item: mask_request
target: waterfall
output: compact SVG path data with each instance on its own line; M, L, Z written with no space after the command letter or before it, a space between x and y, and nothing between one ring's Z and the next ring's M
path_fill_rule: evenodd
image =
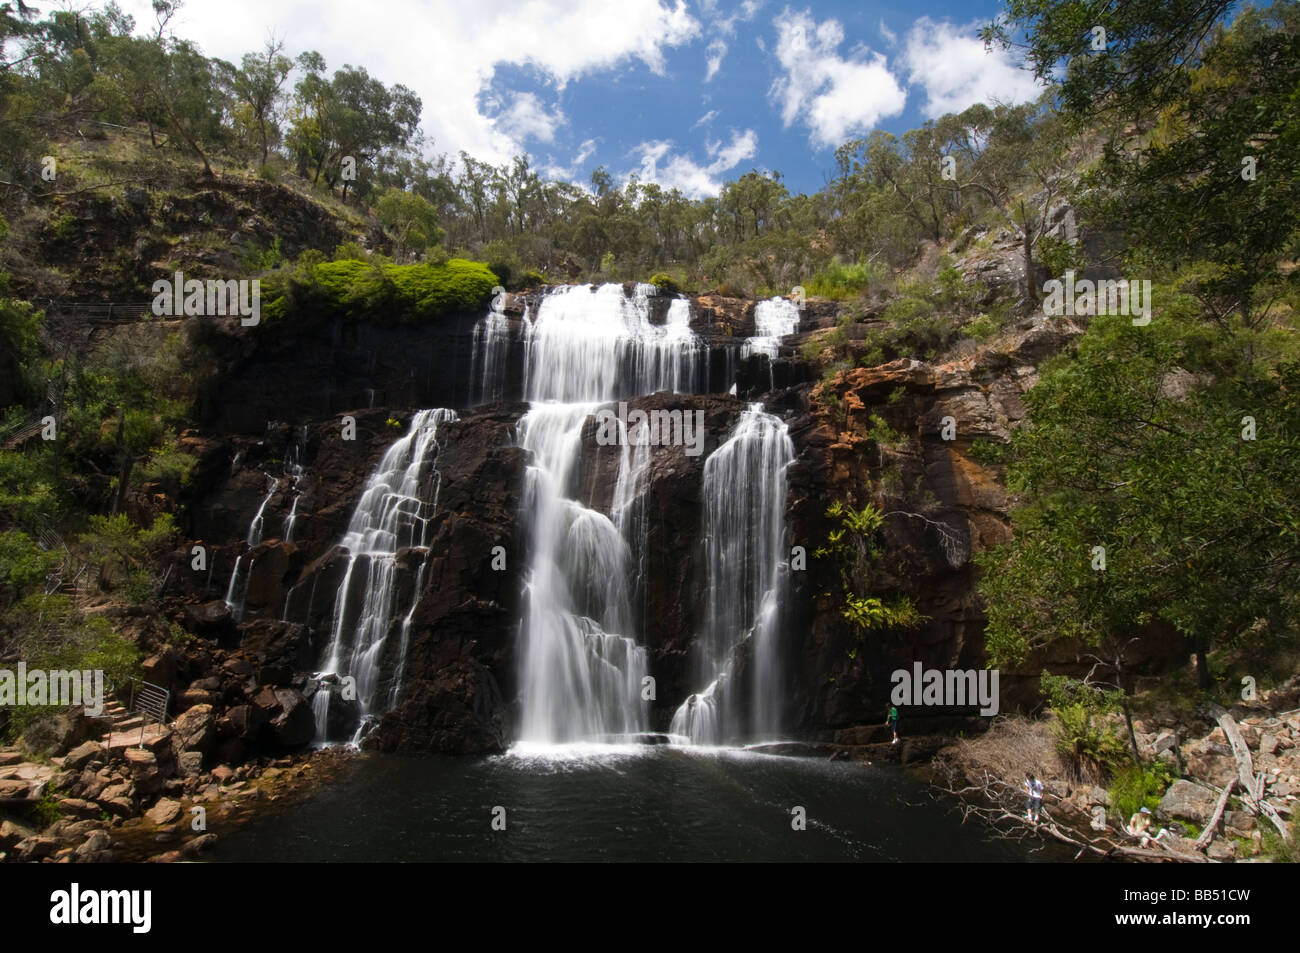
M260 544L263 532L265 508L276 492L279 484L277 479L269 474L265 474L268 482L267 491L258 508L250 524L246 539L246 549L237 557L224 601L231 611L232 616L236 622L241 621L244 609L247 584L245 573L241 573L244 561L250 550Z
M730 437L705 462L703 488L707 583L705 628L696 641L697 669L705 690L690 696L675 712L670 732L700 744L717 744L745 737L771 737L781 729L780 611L787 582L784 516L788 467L795 455L786 424L752 403L737 423ZM737 651L747 649L744 685L736 684ZM748 711L742 710L741 701L748 697Z
M589 417L608 401L666 390L687 393L702 382L706 352L689 327L689 303L682 298L670 301L663 325L653 325L649 312L654 286L638 284L630 297L613 284L559 289L544 297L534 320L525 324L525 393L532 405L516 430L528 460L522 506L528 537L520 652L521 742L542 745L608 738L645 730L649 704L640 696L647 669L646 649L638 643L633 601L644 531L635 502L649 461L648 449L632 452L624 438L617 485L609 515L575 500L582 459L582 430Z
M389 447L367 481L340 545L348 551L347 565L336 597L328 655L319 678L329 674L354 677L365 730L365 717L375 714L385 645L393 625L394 602L399 579L398 554L407 548L418 551L420 562L411 602L400 626L400 644L393 683L384 699L388 707L397 702L411 620L418 600L429 539L430 520L436 509L440 477L434 466L439 426L458 419L453 410L435 409L416 412L406 434ZM313 699L318 741L328 740L329 690L322 686ZM355 605L351 595L360 586L360 605Z
M297 516L297 509L301 494L298 485L305 471L302 462L305 452L308 435L308 428L303 426L297 429L285 457L285 472L291 482L290 488L293 495L290 510L285 520L282 535L283 541L292 542L293 532Z
M475 405L502 400L505 392L505 375L509 349L509 323L504 313L492 310L474 326L471 368L471 385L470 404ZM529 309L525 307L523 322L526 327L529 323Z
M758 302L755 307L755 317L756 335L747 339L742 346L741 357L746 358L753 354L763 354L768 358L769 387L774 386L774 374L772 363L778 356L781 339L796 330L800 320L798 308L793 302L781 297L775 297L769 300Z
M705 350L689 326L689 301L675 298L670 302L665 323L657 326L650 321L649 299L657 292L653 285L637 284L631 297L626 296L621 285L607 284L593 290L590 285L560 288L543 298L536 319L525 327L525 394L530 401L602 402L667 390L682 393L697 392L704 380Z

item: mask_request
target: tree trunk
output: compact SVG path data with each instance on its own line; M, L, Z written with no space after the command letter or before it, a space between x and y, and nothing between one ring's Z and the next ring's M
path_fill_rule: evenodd
M1204 643L1198 639L1195 649L1195 656L1198 688L1202 690L1209 690L1212 686L1212 681L1208 665Z
M124 432L124 407L119 407L119 422L117 438L117 449L120 457L119 474L119 484L112 508L112 516L123 510L125 504L127 486L131 470L132 458L126 447Z
M1121 705L1122 711L1125 721L1132 755L1136 764L1140 765L1143 763L1136 740L1131 709L1126 696Z
M1035 279L1035 273L1033 251L1033 239L1032 232L1026 227L1023 232L1023 252L1025 272L1025 289L1026 299L1032 304L1037 302L1038 298L1037 287Z

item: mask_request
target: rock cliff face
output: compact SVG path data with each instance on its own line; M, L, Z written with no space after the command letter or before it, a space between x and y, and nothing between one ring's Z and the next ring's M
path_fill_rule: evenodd
M418 407L460 407L461 419L439 430L441 489L397 703L366 738L381 749L473 753L499 750L508 743L517 714L516 640L525 543L519 499L526 461L513 436L522 412L522 349L517 332L529 299L519 296L506 304L513 333L505 363L504 400L469 410L475 316L455 316L434 329L361 324L250 336L232 333L217 391L243 396L214 405L203 430L186 434L187 449L201 459L187 497L190 538L210 548L211 572L181 574L190 627L232 649L242 645L274 680L289 685L320 666L345 561L338 545L369 472ZM702 617L701 489L704 463L753 398L787 421L797 455L789 472L788 539L808 553L808 569L793 572L786 616L791 725L810 740L852 742L882 720L893 671L919 660L927 667L983 667L982 618L970 555L1009 536L1003 468L972 448L1004 443L1025 413L1023 395L1037 378L1036 365L1080 332L1074 325L1031 318L994 346L946 364L903 361L844 372L820 384L790 346L770 369L762 357L740 361L728 343L753 333L753 302L702 296L692 303L692 327L710 346L710 380L736 380L738 396L661 394L629 400L630 408L702 410L706 420L704 453L693 457L678 446L653 451L642 502L648 554L635 602L658 691L651 723L664 731L676 705L691 691L690 644ZM833 499L880 505L886 517L884 588L912 596L927 621L916 630L860 637L840 618L833 569L811 556L832 528L824 510ZM618 476L619 449L598 445L594 417L583 434L580 499L607 507ZM399 606L409 605L420 553L398 553ZM801 334L834 325L835 305L819 304L806 311ZM222 599L239 555L246 580L234 588L243 613L234 619ZM390 685L399 661L392 637L380 662L380 684ZM899 438L884 446L870 434L872 414L882 417ZM1003 703L1029 697L1013 673L1003 674ZM341 730L355 724L356 708L330 706ZM249 522L262 507L260 542L248 549ZM343 440L343 414L355 418L355 440ZM1030 660L1024 674L1036 677L1043 660ZM292 541L284 539L291 509L294 515Z

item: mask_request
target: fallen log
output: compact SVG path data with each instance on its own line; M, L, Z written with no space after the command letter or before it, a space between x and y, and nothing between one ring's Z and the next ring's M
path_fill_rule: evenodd
M1230 742L1238 768L1240 782L1248 797L1257 800L1262 792L1256 789L1256 780L1250 750L1244 739L1239 727L1230 713L1215 704L1210 709Z
M1218 863L1199 853L1187 853L1165 849L1159 849L1136 847L1118 846L1110 850L1110 854L1147 862L1177 861L1193 863Z
M1213 840L1215 831L1222 817L1232 790L1236 783L1236 779L1230 779L1223 789L1221 793L1212 817L1202 833L1197 839L1194 846L1197 851L1204 851Z

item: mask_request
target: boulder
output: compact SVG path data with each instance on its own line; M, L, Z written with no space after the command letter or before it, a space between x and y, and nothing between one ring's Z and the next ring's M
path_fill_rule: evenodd
M266 720L266 713L263 709L254 705L241 705L230 708L227 712L224 721L226 725L218 724L219 735L223 737L232 737L247 741L255 740Z
M194 751L184 751L178 757L178 769L182 776L188 778L197 777L202 774L203 768L204 756L202 752Z
M36 836L27 839L16 845L16 851L20 860L27 861L36 860L51 856L61 846L56 838L41 836Z
M234 630L235 623L232 617L230 606L223 600L215 600L199 605L188 605L185 610L188 627L202 638L219 643Z
M1256 828L1257 822L1255 816L1243 811L1227 811L1224 816L1225 828L1230 832L1238 832L1238 836L1247 835Z
M108 834L100 829L91 833L83 843L76 849L75 853L78 859L83 862L104 862L112 859L109 850L111 842Z
M159 826L172 823L180 816L182 805L178 802L168 798L162 798L151 808L145 812L145 819L152 824Z
M1168 731L1164 731L1157 735L1152 744L1152 748L1156 754L1173 750L1178 744L1176 735L1172 732Z
M205 689L190 687L176 697L176 709L183 712L193 707L200 706L206 706L210 708L220 702L220 696L218 692Z
M125 760L133 770L152 767L156 767L157 757L155 753L147 748L127 748L124 752Z
M315 735L315 719L311 706L298 690L290 688L276 689L274 693L282 713L270 721L278 743L285 747L297 747L310 743Z
M0 780L0 800L15 798L25 798L29 796L31 784L28 781L20 779L9 779L7 780Z
M62 755L77 746L100 735L102 727L100 720L86 715L83 708L71 708L66 711L40 718L28 725L22 733L22 746L29 752L47 757Z
M1233 842L1223 839L1216 839L1211 842L1206 851L1206 855L1212 860L1223 862L1234 860L1236 857L1236 846Z
M25 839L34 835L35 832L9 820L2 820L0 824L0 850L9 850Z
M81 819L94 819L99 817L101 809L98 805L90 801L71 797L66 797L59 800L58 806L61 812L69 816Z
M184 711L175 721L172 726L175 746L180 752L194 752L205 753L209 751L215 739L215 719L212 706L208 704L199 704Z
M176 681L181 657L179 651L174 647L168 646L161 652L145 660L141 665L144 680L170 691Z
M182 848L183 854L188 857L192 857L214 846L217 840L217 835L214 833L205 833L186 842Z
M80 771L92 761L103 760L106 754L103 745L97 741L86 741L68 753L64 760L63 767L68 770Z
M1195 754L1187 758L1188 773L1221 787L1239 775L1235 759L1230 756L1230 748L1228 754Z
M100 797L97 803L108 813L113 816L126 819L133 816L135 812L135 804L131 798L123 796L105 796Z
M1213 790L1186 780L1178 780L1171 785L1161 800L1158 809L1162 815L1173 818L1191 821L1200 825L1207 824L1217 805L1218 796Z

